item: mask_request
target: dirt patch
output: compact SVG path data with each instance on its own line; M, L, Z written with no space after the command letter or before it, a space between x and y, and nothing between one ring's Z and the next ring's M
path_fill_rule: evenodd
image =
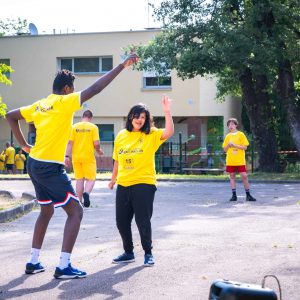
M6 197L1 196L0 199L0 211L1 211L13 208L19 206L19 205L28 203L28 200L15 198L13 199Z

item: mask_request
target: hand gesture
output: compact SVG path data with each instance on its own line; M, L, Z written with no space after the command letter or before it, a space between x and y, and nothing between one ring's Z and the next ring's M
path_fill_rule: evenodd
M130 54L126 57L122 64L123 64L124 67L127 67L138 62L139 58L136 54L135 51L136 50L132 50Z
M115 184L115 182L116 181L112 180L108 183L108 188L111 189L113 189Z
M162 100L162 107L164 112L167 113L165 112L170 112L171 103L172 101L167 95L163 95Z

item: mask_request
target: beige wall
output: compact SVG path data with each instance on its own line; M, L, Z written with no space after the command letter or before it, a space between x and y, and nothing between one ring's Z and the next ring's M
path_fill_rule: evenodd
M64 57L99 56L112 55L114 67L121 62L122 48L132 44L146 43L154 37L158 30L139 31L54 35L20 36L0 38L0 58L9 58L15 72L10 75L14 85L10 86L0 85L0 93L9 110L29 104L51 93L54 76L58 68L57 63L57 58ZM198 77L183 81L176 77L176 72L172 72L172 88L167 90L146 90L142 88L143 73L128 68L121 73L105 90L88 102L88 107L100 121L107 117L114 121L116 131L123 127L123 119L127 114L131 106L139 102L143 102L147 104L153 116L162 116L161 101L162 94L168 94L173 100L173 116L223 116L226 120L229 116L238 115L240 110L238 101L230 99L222 104L215 102L215 82ZM93 83L99 76L95 75L76 75L75 90L81 90ZM0 140L10 132L6 124L0 119L1 130L0 135ZM75 115L80 116L83 112L79 112Z

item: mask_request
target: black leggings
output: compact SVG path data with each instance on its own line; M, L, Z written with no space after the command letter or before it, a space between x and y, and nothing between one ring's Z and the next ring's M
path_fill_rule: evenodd
M126 187L118 185L116 193L116 223L123 242L124 251L129 253L133 252L133 246L131 224L134 215L135 215L135 219L139 232L142 246L146 254L151 253L152 245L152 239L151 220L153 209L154 196L156 191L156 186L148 184L138 184Z

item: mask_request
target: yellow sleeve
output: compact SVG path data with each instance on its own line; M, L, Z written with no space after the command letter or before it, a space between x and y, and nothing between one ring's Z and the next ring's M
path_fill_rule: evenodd
M244 133L241 132L241 141L243 146L248 146L249 144L249 142L247 138Z
M34 103L28 106L22 107L20 108L20 112L22 116L25 120L28 123L33 122L32 115L35 111L36 110L37 102Z
M162 144L167 140L165 139L161 139L164 129L159 129L155 128L151 130L153 130L154 137L155 135L154 142L154 148L156 152L157 150L161 145Z
M71 134L69 139L70 141L74 141L75 135L75 128L76 127L72 126Z
M229 137L228 134L227 134L224 141L222 145L222 148L226 147L228 145L228 141Z
M98 141L99 140L100 142L99 130L97 126L95 125L93 129L93 141Z
M79 92L75 92L77 93L73 93L66 95L64 95L62 99L62 103L66 106L67 110L65 110L69 112L72 114L76 111L80 109L81 109L81 93Z

